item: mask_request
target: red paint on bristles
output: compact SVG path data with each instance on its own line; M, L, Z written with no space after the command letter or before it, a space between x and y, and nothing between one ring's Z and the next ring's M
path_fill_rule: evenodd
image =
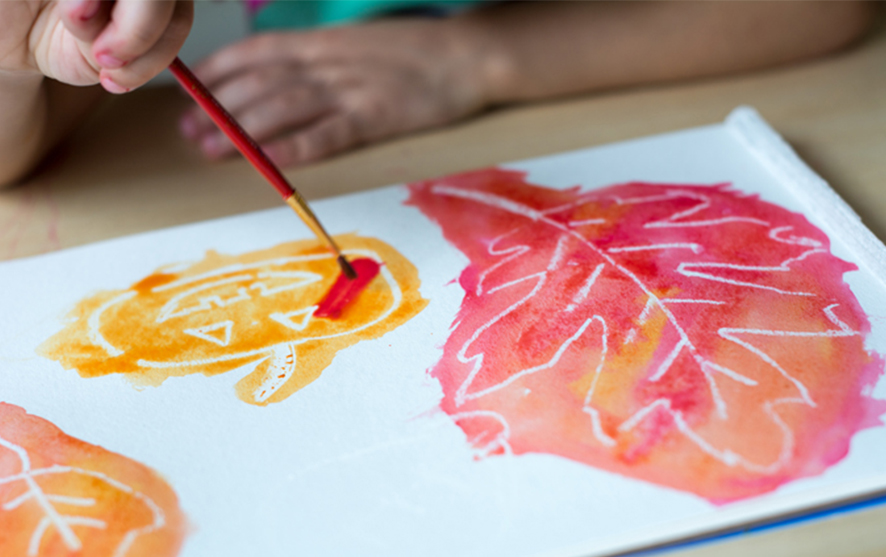
M294 194L294 189L283 175L257 144L222 106L218 102L209 91L184 64L177 56L168 68L183 87L258 171L270 182L285 200Z
M334 319L340 317L345 308L358 297L358 296L380 272L381 264L374 260L367 258L359 258L350 262L357 276L352 279L341 273L335 282L319 304L313 315L317 317Z

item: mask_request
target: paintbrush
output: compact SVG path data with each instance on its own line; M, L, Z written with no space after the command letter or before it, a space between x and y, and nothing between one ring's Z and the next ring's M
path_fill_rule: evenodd
M314 233L322 241L333 251L344 274L352 280L358 276L335 242L322 225L303 197L288 181L257 144L222 106L181 60L177 56L168 68L182 86L257 170L262 174L281 195L285 201Z

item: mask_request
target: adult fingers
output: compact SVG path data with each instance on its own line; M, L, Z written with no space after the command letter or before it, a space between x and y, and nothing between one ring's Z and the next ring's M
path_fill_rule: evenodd
M117 0L111 12L111 20L92 45L92 52L97 62L105 69L117 69L152 50L166 33L175 12L180 10L180 2L158 0Z
M72 35L83 42L91 42L100 34L110 19L110 12L113 5L111 2L103 2L99 0L74 0L66 2L60 4L62 20L65 26Z
M287 166L309 162L321 159L343 151L359 144L359 138L355 131L351 118L343 112L336 112L302 130L263 146L266 153L275 163L281 166Z
M100 74L100 81L105 89L113 93L124 93L142 85L166 68L177 54L185 40L190 29L193 18L193 3L189 2L175 2L175 10L164 32L150 50L119 69L113 69L103 68Z
M333 110L334 104L331 96L312 87L295 87L280 92L261 101L244 107L235 113L235 117L247 132L259 143L267 143L284 132L291 131L297 132L306 127L310 130L312 122L319 121ZM235 153L235 148L220 131L215 131L204 136L201 140L201 149L209 158L219 158Z

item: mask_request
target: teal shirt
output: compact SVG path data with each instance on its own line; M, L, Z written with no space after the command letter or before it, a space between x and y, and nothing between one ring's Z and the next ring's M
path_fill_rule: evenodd
M289 29L303 29L341 24L380 16L394 12L408 10L426 10L438 11L442 14L463 9L478 3L483 0L441 0L433 1L411 0L277 0L259 7L253 21L254 30Z

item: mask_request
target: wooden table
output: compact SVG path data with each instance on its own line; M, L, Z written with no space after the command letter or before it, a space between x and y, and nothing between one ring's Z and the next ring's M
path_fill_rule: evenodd
M850 203L879 238L886 240L886 26L852 51L808 64L744 76L586 96L496 111L451 127L395 140L287 173L310 200L510 161L721 121L731 109L744 103L754 106L791 143L798 153ZM189 102L174 89L158 88L134 92L107 103L41 171L20 187L0 193L0 260L28 256L128 234L281 205L273 190L241 159L209 165L176 134L176 117ZM886 556L886 508L879 507L669 553L675 557L732 556Z

